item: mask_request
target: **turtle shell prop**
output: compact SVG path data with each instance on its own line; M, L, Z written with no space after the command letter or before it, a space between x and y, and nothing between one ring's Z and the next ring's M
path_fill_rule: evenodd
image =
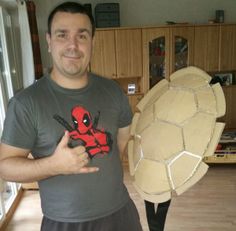
M137 111L134 115L131 127L131 139L128 144L129 168L131 176L133 176L133 182L136 189L143 199L156 203L167 201L175 194L179 195L184 192L202 178L208 169L208 165L204 163L203 158L209 156L213 155L225 125L224 123L216 122L217 119L225 114L226 106L224 94L220 84L210 85L211 78L207 73L200 69L195 67L188 67L177 71L170 76L170 81L163 79L151 89L137 105Z

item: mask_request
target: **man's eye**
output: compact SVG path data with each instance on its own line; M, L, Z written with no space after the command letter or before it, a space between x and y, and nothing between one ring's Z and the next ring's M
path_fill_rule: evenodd
M80 34L79 37L79 39L86 40L87 38L87 36L83 34Z
M66 38L66 34L62 33L56 35L58 36L56 37L61 38Z

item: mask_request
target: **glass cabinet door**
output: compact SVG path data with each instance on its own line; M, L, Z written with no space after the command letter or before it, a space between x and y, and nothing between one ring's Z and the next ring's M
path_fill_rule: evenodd
M155 39L150 42L149 43L149 76L150 74L149 81L149 85L151 89L156 83L165 78L165 65L166 45L166 40L164 36Z
M184 38L179 36L175 36L175 45L174 43L175 49L175 59L174 63L175 65L174 70L176 71L182 68L187 67L188 63L188 40Z
M163 79L169 80L169 76L174 72L182 68L193 64L194 52L193 53L194 43L194 27L190 26L172 26L174 27L166 26L168 27L163 27L144 29L142 30L143 48L143 70L145 82L144 85L145 93L157 83Z
M188 66L193 65L194 55L194 27L190 26L186 26L182 27L177 26L172 28L171 29L171 46L170 67L170 74L180 69Z
M143 69L144 89L144 93L145 93L161 80L165 78L168 78L169 74L170 48L170 31L169 27L159 27L157 28L147 28L142 30L143 52Z

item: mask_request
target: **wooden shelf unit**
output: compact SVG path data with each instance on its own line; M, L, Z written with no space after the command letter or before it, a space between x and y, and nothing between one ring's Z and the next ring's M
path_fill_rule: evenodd
M236 154L229 154L225 153L227 154L216 154L210 157L205 157L204 160L205 163L212 163L227 164L225 163L230 164L235 164L236 162Z
M205 157L204 160L206 163L236 163L236 130L228 130L230 131L225 131L222 135L222 137L219 143L219 146L215 152L215 154L214 155L209 157Z

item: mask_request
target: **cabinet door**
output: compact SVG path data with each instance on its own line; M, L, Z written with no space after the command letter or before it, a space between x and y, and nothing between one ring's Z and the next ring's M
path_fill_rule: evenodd
M220 44L220 71L223 71L236 70L236 25L221 25L220 28L221 43Z
M102 76L109 78L116 78L116 67L115 46L115 34L114 30L105 30L103 31L96 31L95 34L95 42L93 50L93 53L91 61L91 71Z
M170 52L169 43L169 28L165 27L166 28L150 28L144 29L142 30L143 48L143 76L145 81L144 82L144 92L146 92L153 86L162 79L168 77L169 75L169 50Z
M224 95L225 93L226 105L226 113L224 117L220 118L220 121L224 121L226 123L225 128L226 129L236 129L236 111L235 102L236 90L236 86L234 85L229 85L231 86L227 86L223 87Z
M141 29L121 29L117 30L116 31L116 47L117 69L117 77L121 78L130 77L142 77L142 48Z
M194 65L206 71L211 72L219 71L219 37L220 27L217 25L211 25L209 26L196 26L195 28L194 43Z
M194 37L194 27L187 26L185 27L174 27L170 29L171 33L171 42L170 46L171 50L170 62L170 74L177 70L190 65L193 65Z

